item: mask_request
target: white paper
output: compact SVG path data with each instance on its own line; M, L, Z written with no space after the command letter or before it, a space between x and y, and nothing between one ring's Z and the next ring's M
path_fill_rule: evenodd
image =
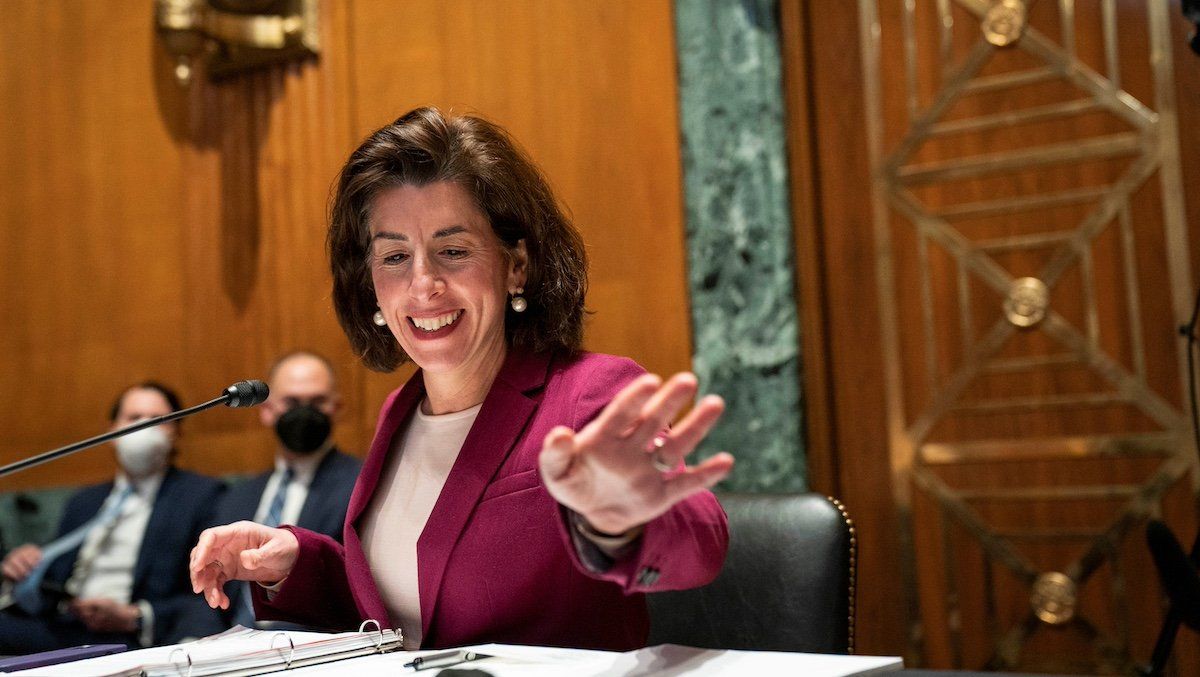
M186 667L189 654L194 662L203 659L231 656L275 647L285 652L291 645L282 635L289 637L296 645L347 635L361 634L356 632L333 634L310 632L255 630L238 626L223 633L181 644L135 650L68 663L5 674L45 677L91 677L99 675L108 675L137 669L141 666L176 662Z
M789 674L810 677L865 677L902 669L902 660L897 657L853 656L796 653L710 650L670 645L657 646L625 653L601 651L513 645L486 644L461 647L493 657L458 665L464 668L477 668L495 677L547 677L565 675L576 677L637 677L687 675L727 675L732 676ZM356 677L392 677L409 674L421 677L424 673L404 669L403 665L422 652L397 652L293 670L287 674L297 677L352 674Z
M903 663L899 657L855 656L759 651L713 650L672 645L661 645L623 654L605 670L594 674L598 677L623 676L728 675L732 676L790 674L812 677L842 677L874 675L902 669Z
M476 667L496 677L537 677L568 674L577 677L708 675L746 675L797 674L809 677L843 677L877 675L904 667L898 657L855 656L770 652L707 650L673 645L662 645L624 653L576 649L494 644L462 647L491 657L464 664L460 667ZM131 670L147 664L178 662L186 675L186 651L194 660L239 654L270 648L286 649L285 634L298 644L342 636L317 633L248 630L239 628L227 633L179 645L138 650L10 674L50 677L91 677ZM356 677L393 677L398 674L425 674L403 667L415 657L440 652L436 650L408 652L402 651L352 658L319 665L291 669L282 674L298 677L352 674Z

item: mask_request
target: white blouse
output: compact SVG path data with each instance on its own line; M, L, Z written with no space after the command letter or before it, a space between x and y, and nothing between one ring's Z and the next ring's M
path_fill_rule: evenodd
M365 514L363 526L363 546L372 574L394 626L401 628L405 650L414 650L420 647L422 635L416 544L482 404L463 411L441 415L426 415L418 407L403 434L395 438L374 496Z

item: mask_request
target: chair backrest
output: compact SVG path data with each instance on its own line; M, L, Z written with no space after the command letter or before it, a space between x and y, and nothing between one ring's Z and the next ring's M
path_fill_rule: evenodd
M856 543L854 526L839 501L812 493L781 495L718 494L729 518L730 544L727 559L718 577L709 585L692 590L655 593L647 596L651 622L649 645L671 643L704 648L793 651L820 653L853 653Z

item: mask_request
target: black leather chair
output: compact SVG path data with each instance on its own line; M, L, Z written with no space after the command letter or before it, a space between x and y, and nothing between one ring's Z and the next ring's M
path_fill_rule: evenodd
M856 541L854 526L839 501L817 494L767 495L717 494L729 517L730 545L726 562L717 579L707 586L691 590L648 594L651 623L649 645L668 643L704 648L793 651L819 653L853 653Z

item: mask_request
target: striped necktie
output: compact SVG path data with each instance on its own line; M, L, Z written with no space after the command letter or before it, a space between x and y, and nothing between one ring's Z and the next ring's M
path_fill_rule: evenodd
M282 520L283 509L289 487L294 478L294 473L291 467L287 466L273 496L263 521L264 526L277 527ZM246 582L242 582L241 604L239 604L234 616L234 624L253 629L255 621L250 584Z
M14 586L12 595L16 604L30 615L38 615L43 611L44 601L41 592L41 583L49 567L57 558L79 546L93 529L110 527L117 519L126 500L133 492L132 486L128 485L121 492L110 494L95 517L68 533L45 546L42 551L42 558L38 565L23 579Z
M294 473L291 467L287 466L268 509L263 523L267 526L272 527L277 527L282 520L283 509L289 487L294 478Z

